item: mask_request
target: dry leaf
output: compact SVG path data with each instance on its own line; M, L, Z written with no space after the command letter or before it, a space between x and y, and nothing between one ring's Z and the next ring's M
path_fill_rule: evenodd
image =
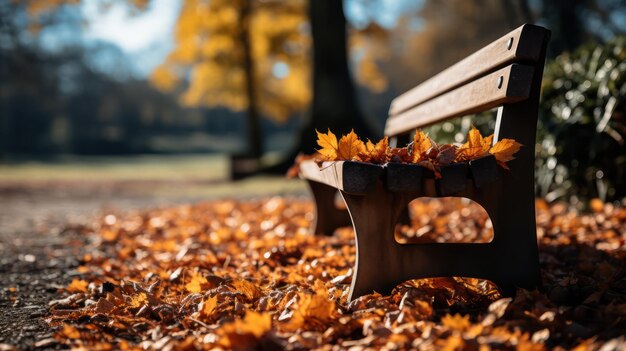
M64 348L80 350L211 349L329 349L333 347L383 349L391 346L400 349L461 347L475 350L486 345L494 349L574 348L578 345L594 350L620 348L626 314L626 301L624 272L626 208L594 199L589 214L560 203L535 202L541 269L545 292L519 289L514 299L503 299L492 283L476 278L433 278L408 281L397 286L389 295L375 293L347 302L349 274L357 256L352 227L339 228L331 238L306 234L312 221L313 204L310 200L276 197L254 200L222 200L116 215L116 224L103 217L85 231L107 236L113 231L118 241L95 240L91 258L85 261L86 272L74 283L79 289L51 303L47 323L60 331L53 336ZM486 224L489 218L479 205L456 199L422 199L410 203L411 223L399 229L397 235L404 240L424 228L419 238L431 243L442 242L476 243L490 241L492 232ZM431 144L434 157L419 161L434 168L447 146ZM5 297L14 299L19 289L8 289Z
M518 152L522 145L512 139L502 139L497 142L490 150L489 152L494 155L499 165L506 169L509 169L505 163L515 158L513 155Z
M364 147L364 151L359 154L359 158L364 162L368 162L376 164L383 164L389 162L391 155L389 147L389 143L387 135L375 144L368 140Z
M473 126L470 130L467 135L467 141L457 149L456 162L464 162L482 157L488 154L490 147L491 149L493 138L493 134L486 137L482 136L479 130Z
M208 284L208 280L202 275L201 274L196 272L192 272L191 275L191 281L185 285L185 287L189 292L193 293L197 293L201 292L206 288Z
M243 350L258 349L255 347L263 335L272 329L272 320L271 315L264 313L259 313L252 311L248 311L243 319L238 319L230 323L224 325L217 331L222 338L220 341L221 346L232 349L239 350Z
M424 132L420 130L416 130L414 136L412 144L412 158L411 163L419 163L430 148L433 146L432 139L427 136Z
M469 319L469 315L462 316L461 314L449 315L449 314L442 317L441 321L443 325L451 329L461 331L465 331L470 327L471 323Z
M352 130L348 135L342 136L338 143L337 156L336 160L347 160L360 161L359 154L363 152L365 149L364 143L360 140L354 131Z
M317 140L317 144L322 148L316 151L325 159L323 160L332 161L337 160L338 156L338 142L336 137L329 129L326 134L316 131L318 139Z
M67 286L66 290L69 292L74 293L83 292L87 292L88 282L78 279L73 279L71 283Z

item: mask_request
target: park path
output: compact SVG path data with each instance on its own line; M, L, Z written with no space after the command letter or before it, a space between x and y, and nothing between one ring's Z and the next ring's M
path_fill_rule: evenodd
M145 182L48 182L13 182L0 182L0 351L18 349L54 349L58 346L51 338L53 332L42 319L48 312L48 302L58 298L58 289L66 285L76 273L74 269L79 265L79 259L83 256L88 239L81 229L95 217L110 210L121 211L165 206L186 202L195 202L206 198L190 196L190 192L183 192L183 196L159 196L158 188L185 187L185 183L155 182L146 187Z

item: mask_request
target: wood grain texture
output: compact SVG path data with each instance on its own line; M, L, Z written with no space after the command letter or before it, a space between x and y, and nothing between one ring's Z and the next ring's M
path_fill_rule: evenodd
M312 234L324 235L328 236L332 235L337 228L343 227L351 225L351 220L342 198L341 197L342 208L338 208L336 201L337 189L331 186L311 180L306 180L313 195L315 202L316 218L312 230Z
M396 115L426 101L456 88L490 72L515 62L526 62L532 64L540 59L541 39L544 29L535 25L525 24L500 38L459 62L398 97L392 101L389 112L390 116ZM511 39L510 49L508 44Z
M339 190L355 194L363 194L370 190L373 185L381 176L383 172L383 167L378 165L351 161L343 161L323 162L321 169L317 163L311 160L307 160L300 164L300 176L305 179L314 181L331 186Z
M512 64L477 80L417 106L398 115L389 117L386 124L385 134L391 136L407 132L418 127L422 127L448 119L477 112L481 112L500 105L520 101L528 97L530 88L530 83L533 77L533 67L519 64Z

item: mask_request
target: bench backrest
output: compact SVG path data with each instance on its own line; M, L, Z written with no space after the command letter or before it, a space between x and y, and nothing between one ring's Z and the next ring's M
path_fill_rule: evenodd
M396 136L408 133L415 129L456 117L488 110L498 106L518 102L529 98L532 89L539 89L536 83L541 81L534 74L541 75L545 58L545 48L550 32L543 27L525 24L412 89L396 98L392 101L385 129L385 135Z

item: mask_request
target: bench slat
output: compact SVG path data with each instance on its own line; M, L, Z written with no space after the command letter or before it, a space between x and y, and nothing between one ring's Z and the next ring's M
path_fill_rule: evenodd
M545 34L546 29L535 25L525 24L497 40L414 88L401 95L392 101L389 113L390 116L397 115L411 108L428 100L443 94L492 71L498 69L514 62L535 62L540 59L542 38ZM509 49L509 40L513 40Z
M329 185L340 190L353 194L364 194L368 192L379 178L384 170L382 166L360 162L344 161L324 162L321 169L314 160L307 160L300 163L300 176L306 179Z
M386 122L385 134L392 136L408 132L418 127L422 127L451 118L487 110L505 103L510 103L520 101L528 97L533 73L533 67L519 64L513 64L438 97L419 105L396 116L390 116ZM500 79L502 80L499 88Z

